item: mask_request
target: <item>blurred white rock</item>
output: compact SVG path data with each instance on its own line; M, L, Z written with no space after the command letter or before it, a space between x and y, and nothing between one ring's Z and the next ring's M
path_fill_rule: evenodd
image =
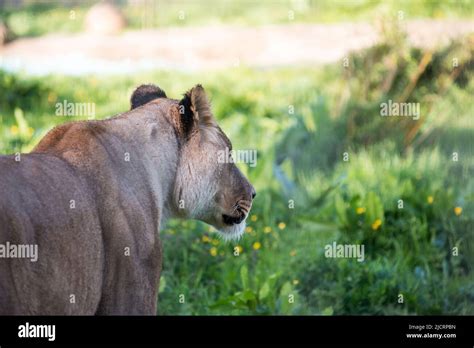
M120 33L126 27L126 20L119 8L109 1L101 1L90 8L85 17L85 30L90 33L104 35L108 35Z

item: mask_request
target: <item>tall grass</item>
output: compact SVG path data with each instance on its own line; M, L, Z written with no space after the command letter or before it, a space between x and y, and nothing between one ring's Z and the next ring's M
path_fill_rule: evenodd
M454 44L454 48L465 54L463 69L455 79L444 80L451 73L444 63L450 59L443 50L436 52L424 72L419 77L408 98L422 103L421 128L416 121L384 122L377 109L381 100L398 97L413 80L413 66L418 66L425 53L408 49L396 68L392 86L382 89L386 72L394 67L381 64L377 69L347 71L336 65L319 68L293 68L261 71L245 68L199 74L156 72L134 76L102 77L98 76L33 78L0 72L0 152L29 151L51 127L69 120L54 115L55 103L64 100L96 103L97 119L128 110L128 97L137 84L149 82L157 83L172 97L177 97L196 83L202 83L210 94L215 115L237 149L258 149L258 160L256 168L241 166L259 192L244 237L241 241L226 244L217 238L212 228L199 222L171 220L161 234L164 244L164 260L159 305L160 314L452 314L474 314L473 168L474 126L472 120L472 46ZM324 256L324 246L333 242L365 245L365 262L350 259L329 259ZM360 65L368 55L386 63L395 52L392 47L380 46L350 59ZM349 87L349 98L345 97L341 84ZM458 152L459 160L453 161L453 152Z

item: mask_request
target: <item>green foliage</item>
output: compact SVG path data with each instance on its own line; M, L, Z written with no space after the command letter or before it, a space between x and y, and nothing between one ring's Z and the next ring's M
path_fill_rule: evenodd
M202 83L211 97L215 114L236 149L258 149L258 160L256 168L240 166L258 191L244 237L239 242L225 243L217 238L212 228L199 222L171 220L161 234L164 246L164 261L159 293L159 314L311 314L324 315L359 314L474 314L474 236L474 180L472 104L472 47L468 44L452 43L462 64L462 70L456 79L448 78L450 56L445 49L434 53L409 94L410 100L422 102L422 125L416 130L416 121L384 122L379 113L380 100L402 95L426 53L403 48L403 41L396 41L399 52L389 44L374 48L350 58L357 67L348 74L337 66L267 70L237 69L208 73L156 72L127 77L68 77L52 76L42 79L0 72L0 152L29 151L50 127L68 121L55 115L55 102L95 102L98 119L128 110L128 99L135 85L146 82L158 83L172 97L177 97L196 83ZM365 260L325 258L324 246L333 242L365 245ZM393 82L382 88L394 65ZM364 70L368 57L378 63ZM340 86L349 86L351 93L346 97ZM452 161L455 150L459 155L459 161ZM344 151L349 155L347 161L342 160ZM399 295L403 295L404 303L398 303ZM289 105L294 106L294 113L289 113ZM398 64L386 64L395 58ZM178 301L181 293L186 301Z
M53 2L39 2L32 3L19 9L6 7L0 9L0 19L4 18L9 27L12 31L15 37L27 37L38 36L53 32L77 32L82 29L86 11L86 7L69 6L59 7Z
M396 0L379 1L369 0L347 1L320 0L316 1L305 0L255 1L222 1L218 0L192 1L174 1L156 0L127 3L123 1L118 2L126 19L129 29L157 28L175 26L181 27L186 26L217 25L266 25L296 23L329 23L339 21L366 21L383 20L388 17L393 18L397 16L400 9L404 10L405 19L430 18L472 18L473 4L470 0L444 1L422 0L424 1ZM0 11L0 20L5 19L16 36L37 36L55 32L65 32L74 33L82 30L84 19L88 9L96 1L89 0L85 1L63 1L60 6L54 2L31 2L20 8L4 6Z

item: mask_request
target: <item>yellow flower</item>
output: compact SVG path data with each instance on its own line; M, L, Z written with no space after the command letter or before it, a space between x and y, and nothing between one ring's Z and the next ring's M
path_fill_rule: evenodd
M252 215L251 218L252 223L253 222L257 221L258 218L257 215Z
M52 93L49 93L47 99L49 103L53 103L57 98L56 94Z
M238 252L240 255L243 251L243 247L239 245L235 246L234 250Z
M282 230L286 228L286 224L284 222L280 222L278 225L278 228Z
M18 127L15 125L14 125L10 127L10 131L12 135L18 135L19 131Z
M462 212L462 207L455 207L454 210L454 212L456 216L460 216Z
M296 250L292 250L290 253L290 256L294 257L294 255L295 257L297 253Z
M261 244L260 242L257 242L253 243L253 249L255 250L259 250L261 248Z
M356 213L360 215L361 214L365 213L366 212L366 208L362 207L358 207L356 210Z
M212 242L213 245L215 246L219 245L219 240L215 239L213 239Z
M253 230L254 229L250 226L248 226L245 228L245 232L247 233L251 233Z
M432 204L434 200L434 197L432 196L428 196L427 199L428 204Z
M202 242L206 243L209 242L210 242L210 238L206 235L205 234L202 238Z
M377 221L376 219L372 225L372 229L374 230L377 230L381 225L382 223L380 219L377 219Z
M272 232L272 228L270 226L266 226L264 229L264 233L268 233L267 234Z
M299 280L295 279L292 281L294 285L298 285L299 284Z
M209 251L212 256L215 257L217 254L217 249L216 247L212 247Z

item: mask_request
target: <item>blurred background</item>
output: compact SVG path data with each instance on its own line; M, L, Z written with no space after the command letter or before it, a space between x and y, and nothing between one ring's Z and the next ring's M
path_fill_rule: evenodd
M257 149L258 166L238 165L258 190L244 238L237 242L223 243L209 226L195 221L171 221L162 232L164 255L158 315L259 314L349 315L354 314L474 314L474 120L473 103L474 3L470 1L319 1L187 0L50 1L0 0L0 153L29 152L53 126L67 121L89 119L90 115L56 116L56 103L93 103L97 120L128 110L130 94L139 83L155 83L176 99L196 83L203 84L211 98L215 115L237 149ZM324 246L333 242L365 245L365 262L347 258L325 258ZM381 117L381 103L389 101L418 103L421 117Z

